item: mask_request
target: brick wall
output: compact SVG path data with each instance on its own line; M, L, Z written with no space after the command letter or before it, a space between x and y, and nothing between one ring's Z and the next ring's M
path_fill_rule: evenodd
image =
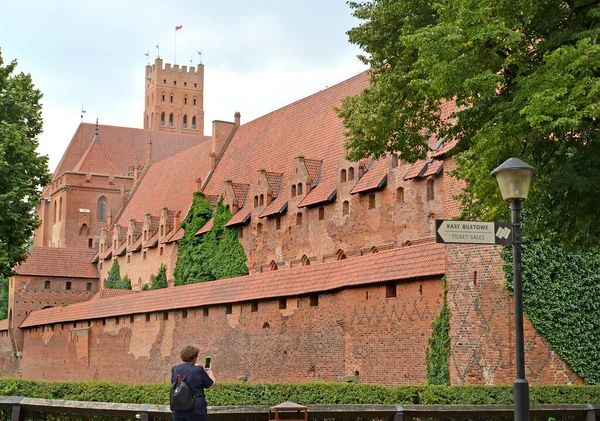
M362 383L395 384L416 384L425 382L425 350L431 331L430 326L441 305L442 286L439 278L397 284L397 297L386 298L386 285L375 285L319 294L318 306L311 306L310 296L290 297L285 300L287 309L280 309L280 300L259 300L257 311L252 311L252 303L233 304L230 309L223 305L209 307L207 316L202 308L188 309L186 315L180 310L163 313L153 313L96 320L25 329L24 354L21 364L23 378L46 380L106 380L131 383L164 381L168 378L171 365L179 363L179 351L186 344L198 344L201 355L212 355L215 372L219 380L237 381L238 376L247 375L252 383L285 381L304 382L313 380L336 381L339 376L359 374Z

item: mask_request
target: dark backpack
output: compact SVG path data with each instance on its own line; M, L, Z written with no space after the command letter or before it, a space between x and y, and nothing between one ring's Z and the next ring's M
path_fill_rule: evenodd
M180 374L176 374L176 381L171 385L170 392L170 409L173 411L188 411L193 408L195 399L195 394L185 382L185 380L191 370L191 367L182 378ZM175 367L173 367L173 372L175 372Z

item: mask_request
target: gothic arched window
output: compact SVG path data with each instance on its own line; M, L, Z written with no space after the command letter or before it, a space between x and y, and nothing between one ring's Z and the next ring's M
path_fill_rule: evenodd
M107 201L105 197L102 197L98 199L97 210L97 217L98 221L105 221L106 219L106 209Z
M165 125L165 112L162 112L161 115L160 121L160 125L163 126Z
M174 116L173 118L173 113L170 113L169 116L169 127L173 127L173 126L174 121L173 123Z
M196 116L193 116L192 119L192 129L196 129Z
M187 115L184 115L183 118L183 128L187 128Z

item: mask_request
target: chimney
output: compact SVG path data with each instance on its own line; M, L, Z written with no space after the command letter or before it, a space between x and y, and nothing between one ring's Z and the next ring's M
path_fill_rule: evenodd
M174 229L177 230L179 229L181 221L181 212L179 211L177 211L174 216Z
M234 114L234 123L236 127L239 127L240 125L241 115L239 111L236 111Z
M213 145L212 151L218 156L222 149L225 142L235 127L235 123L223 121L215 120L212 123L212 139Z
M196 192L201 192L202 182L201 176L196 179Z

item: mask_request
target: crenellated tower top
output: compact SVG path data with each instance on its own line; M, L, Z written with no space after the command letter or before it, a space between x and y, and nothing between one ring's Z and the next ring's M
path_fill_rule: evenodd
M163 59L157 58L154 64L146 66L145 79L145 97L144 128L148 130L190 134L203 136L204 130L203 90L204 84L204 67L201 63L197 66L186 66L172 65L168 63L163 65Z

